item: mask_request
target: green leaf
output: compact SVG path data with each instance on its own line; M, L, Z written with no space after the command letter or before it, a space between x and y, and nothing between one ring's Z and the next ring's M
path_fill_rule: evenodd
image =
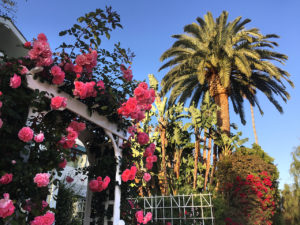
M63 36L66 35L67 31L61 31L60 33L59 31L59 36Z

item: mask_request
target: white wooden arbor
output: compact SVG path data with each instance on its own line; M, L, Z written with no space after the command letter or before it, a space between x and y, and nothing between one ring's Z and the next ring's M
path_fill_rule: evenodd
M53 85L46 83L42 83L37 80L33 79L33 75L39 71L40 71L44 68L36 67L30 71L27 75L28 88L35 90L44 91L55 96L59 96L67 98L67 104L66 109L89 121L102 128L110 139L114 150L115 159L117 160L116 173L115 177L116 183L114 191L113 221L113 225L125 225L124 221L120 220L120 211L121 191L120 187L121 183L120 166L119 158L122 157L122 153L120 147L122 140L126 139L126 134L124 131L120 131L115 123L110 122L106 117L102 116L97 113L94 113L90 116L86 105L64 92L59 92L57 87ZM90 223L91 204L92 198L92 193L88 188L87 192L84 222L84 225L89 225ZM116 138L113 137L116 136Z

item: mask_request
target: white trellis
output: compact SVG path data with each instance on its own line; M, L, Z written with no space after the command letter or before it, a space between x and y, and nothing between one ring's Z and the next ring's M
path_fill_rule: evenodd
M186 223L196 225L214 225L213 207L212 200L212 196L209 192L208 194L197 194L169 196L156 196L144 197L140 198L128 199L128 200L133 202L129 203L135 207L133 209L139 210L137 207L141 207L145 212L152 212L152 220L156 222L162 222L163 225L169 222L173 225L186 224Z
M46 83L42 83L37 80L33 79L33 74L43 69L41 68L35 68L26 76L27 78L28 88L35 90L44 91L55 96L59 96L67 98L67 104L66 109L91 122L104 129L105 133L111 140L112 146L114 150L115 159L117 160L116 173L115 178L116 182L114 194L114 199L113 203L109 202L108 204L113 205L113 225L120 225L124 224L124 221L120 220L120 213L121 191L120 187L121 183L120 166L119 160L122 155L121 149L119 147L122 141L127 138L125 132L118 129L117 124L110 122L106 117L102 116L97 113L92 113L92 115L89 115L87 106L81 102L64 92L59 92L57 87ZM87 187L87 192L85 210L84 225L90 225L91 220L90 219L92 196L92 192ZM32 116L32 112L31 110L28 117Z

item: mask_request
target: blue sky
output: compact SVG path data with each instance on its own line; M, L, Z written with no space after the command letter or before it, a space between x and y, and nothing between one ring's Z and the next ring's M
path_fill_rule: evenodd
M291 160L291 153L296 146L300 144L300 104L300 59L299 54L300 18L298 14L300 9L300 1L294 0L253 0L249 2L233 0L212 0L208 1L192 0L92 0L53 0L49 1L33 0L19 0L16 18L16 24L25 37L30 40L42 32L46 34L53 49L59 45L64 40L58 36L59 31L66 29L75 23L78 17L97 8L103 8L107 5L111 5L121 16L121 22L124 29L112 33L112 42L120 41L124 47L128 47L135 52L136 56L132 66L135 79L140 80L146 79L148 73L153 73L160 80L166 71L158 73L158 69L162 64L159 60L160 55L174 43L170 35L183 33L184 25L194 22L197 16L203 17L210 10L216 18L224 10L228 11L230 20L240 16L253 20L246 28L256 27L260 29L263 34L274 33L282 37L278 40L279 46L276 50L289 56L289 60L283 68L289 72L296 88L286 88L292 97L287 104L283 103L284 114L280 114L264 96L260 95L259 99L264 111L264 116L261 116L256 108L254 109L259 143L265 151L274 158L280 172L280 185L293 182L288 172ZM254 140L251 122L250 106L245 102L246 118L247 122L245 126L239 124L239 118L231 113L231 122L237 123L244 137L249 137L249 141L246 145L250 147Z

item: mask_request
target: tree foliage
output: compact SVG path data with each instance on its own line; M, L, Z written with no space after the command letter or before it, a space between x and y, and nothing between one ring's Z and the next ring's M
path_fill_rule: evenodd
M293 160L290 166L290 172L294 179L294 183L290 185L286 184L284 186L284 190L282 191L283 207L283 216L286 223L287 224L295 225L300 223L300 184L299 186L300 178L300 147L298 146L292 154Z

